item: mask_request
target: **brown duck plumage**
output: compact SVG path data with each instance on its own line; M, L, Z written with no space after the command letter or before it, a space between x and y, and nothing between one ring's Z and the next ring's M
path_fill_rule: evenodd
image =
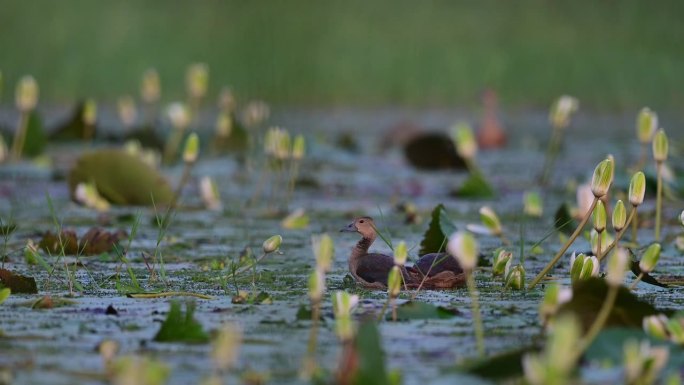
M353 277L364 287L375 289L385 289L387 285L387 279L389 272L394 265L394 257L378 253L369 253L368 250L377 237L377 232L372 217L360 217L340 231L360 233L362 237L353 248L349 260L349 270ZM446 253L433 253L422 256L412 267L402 267L402 273L406 286L410 288L417 288L422 282L422 287L426 289L443 289L461 286L465 283L465 274L455 259Z

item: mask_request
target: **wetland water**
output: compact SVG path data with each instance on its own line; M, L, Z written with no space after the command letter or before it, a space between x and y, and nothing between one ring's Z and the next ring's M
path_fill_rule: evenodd
M259 172L247 172L235 159L201 157L161 246L169 283L150 283L141 252L153 253L156 242L155 210L145 208L114 208L105 217L71 202L66 181L59 178L84 145L52 145L48 153L54 156L56 172L27 164L0 166L0 215L11 213L19 228L8 240L9 259L4 267L36 278L40 292L58 297L67 293L63 273L54 274L48 289L46 270L25 265L21 250L29 237L38 242L42 233L55 228L45 195L48 191L62 225L81 234L94 226L131 231L131 214L141 213L141 224L128 255L144 288L151 290L185 290L214 296L214 300L197 300L196 319L210 332L228 320L240 324L245 335L237 368L229 377L230 384L251 371L265 374L268 383L300 384L299 372L306 350L310 321L297 319L298 307L308 305L307 280L314 262L309 236L327 231L335 240L335 260L327 280L328 292L345 288L361 297L357 317L378 313L387 295L345 285L347 257L358 235L337 232L357 215L369 215L397 241L405 240L410 248L419 244L428 223L431 208L442 202L458 229L464 229L467 223L479 223L478 209L485 204L494 208L501 217L508 238L514 241L514 258L518 258L519 223L523 191L536 189L535 178L542 168L546 140L550 135L545 113L523 112L503 116L510 139L506 150L479 152L478 163L499 194L495 199L486 200L453 198L448 194L468 176L463 172L423 172L409 167L399 148L379 149L384 129L407 118L429 127L447 126L460 119L473 118L467 114L442 110L410 111L395 109L369 110L284 110L276 110L269 122L308 136L308 152L300 170L302 178L312 182L298 187L289 208L305 208L312 223L304 230L285 230L280 227L281 216L270 215L263 202L245 210ZM86 289L69 306L36 311L25 305L39 296L14 294L0 308L0 367L11 367L16 384L99 384L105 382L95 374L105 370L95 347L105 338L119 341L122 353L146 353L168 363L172 369L169 384L194 384L211 372L210 345L192 345L151 341L169 309L170 298L134 299L118 294L110 277L119 265L114 254L80 258L92 277L82 268L75 273ZM417 299L459 310L454 318L381 323L380 330L389 369L401 369L405 384L488 383L480 379L449 371L457 361L476 355L469 300L466 288L436 292L422 291ZM614 154L618 170L634 163L640 153L634 134L634 115L618 116L579 113L566 133L565 149L558 158L552 185L544 194L544 217L525 221L526 250L553 227L553 214L562 201L575 205L574 183L587 181L595 165L609 153ZM543 291L540 287L528 292L501 292L500 284L486 267L476 274L488 354L525 345L540 333L537 309ZM272 304L231 304L232 288L226 293L219 280L221 272L211 269L211 261L236 257L246 245L259 252L263 240L278 232L284 237L280 255L269 255L259 266L258 290L271 294ZM324 298L317 359L328 370L336 369L340 348L333 330L332 308L328 294ZM219 213L202 209L195 182L204 175L215 177L225 210ZM637 293L659 306L681 308L684 298L680 288L661 289L641 283ZM561 246L555 234L542 243L543 253L526 257L528 282ZM684 275L682 256L671 243L665 246L656 272L665 271L670 275ZM680 203L666 203L664 236L678 234L681 230L674 220L683 207ZM408 225L394 205L406 201L415 202L424 221ZM681 120L660 117L675 143L682 140ZM358 153L339 148L336 139L342 132L351 133L359 145ZM482 252L488 256L501 244L495 237L477 236ZM672 145L671 165L682 166L682 148ZM180 166L162 170L173 183L179 179L182 170ZM568 257L554 271L567 280ZM388 253L388 247L378 238L372 249ZM647 199L642 212L652 213L655 200ZM570 249L587 250L589 244L582 239ZM240 280L240 289L250 290L251 279ZM119 312L117 316L104 314L110 304ZM5 123L13 122L11 113L4 113ZM409 256L415 260L416 247Z

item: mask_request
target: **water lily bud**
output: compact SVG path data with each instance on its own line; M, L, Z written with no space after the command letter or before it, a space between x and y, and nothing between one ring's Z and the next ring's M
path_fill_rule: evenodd
M596 255L598 254L598 240L600 236L601 242L601 248L603 252L609 244L610 245L613 241L613 237L608 232L604 231L600 233L593 229L592 229L590 233L590 241L592 253Z
M146 70L144 73L141 84L141 97L143 101L149 104L155 103L159 100L161 91L160 82L160 78L158 72L154 68Z
M657 132L654 137L652 146L653 148L653 157L656 162L661 163L667 160L668 154L668 139L666 134L664 130L660 128Z
M333 311L336 318L350 316L352 312L358 304L359 300L359 296L350 294L345 291L336 291L333 297Z
M597 165L594 171L591 183L591 190L595 197L600 198L606 195L613 181L613 162L609 159L605 159Z
M292 159L296 160L300 160L304 157L306 144L304 136L300 134L298 134L294 139L292 147Z
M654 243L648 247L644 253L640 262L639 263L639 267L642 272L647 273L651 272L655 267L659 259L661 250L661 245L658 243Z
M219 97L218 106L222 113L231 114L235 111L236 101L233 93L230 87L222 87Z
M252 101L247 104L244 109L243 114L243 120L246 126L253 127L258 125L267 120L270 114L270 110L269 106L265 103L261 101Z
M658 119L657 114L645 106L639 113L637 120L637 135L638 139L642 144L646 144L650 143L657 128L658 123Z
M589 257L585 257L583 265L579 278L583 280L587 279L591 277L597 277L599 273L600 269L600 264L596 256Z
M509 252L501 248L498 253L495 254L492 270L492 276L502 276L505 272L506 266L512 258L512 252Z
M8 156L8 148L6 143L2 135L0 133L0 163L2 163Z
M199 189L202 200L206 208L213 211L221 211L223 207L217 185L212 178L208 176L205 176L200 179Z
M630 203L635 207L637 207L642 204L644 199L645 193L646 183L645 176L643 172L639 171L634 174L630 181L629 190L628 194Z
M456 258L462 268L466 271L473 271L477 265L478 257L478 245L473 235L469 233L461 231L453 234L450 238L447 245L447 249L450 254Z
M543 206L541 197L538 192L529 191L524 193L523 199L524 205L524 213L529 216L534 217L541 217L543 213Z
M608 284L612 286L621 286L624 280L624 276L627 271L629 267L630 259L627 251L623 248L619 248L614 251L608 259L606 279Z
M520 264L518 264L509 271L506 276L505 282L505 286L513 289L514 290L522 290L525 285L525 271L524 267Z
M199 152L199 138L197 134L193 132L186 138L183 154L183 159L185 163L193 163L197 160Z
M544 297L540 305L539 314L542 321L543 322L552 316L555 315L559 307L563 304L569 302L572 298L572 290L569 288L564 288L557 284L550 284L545 291Z
M497 215L491 208L487 206L482 206L479 211L481 220L484 226L487 227L491 234L498 236L502 234L502 228L501 223Z
M590 209L594 199L594 195L592 192L591 185L587 184L578 185L576 194L578 207L578 216L584 217Z
M388 294L392 297L397 297L400 292L402 284L402 277L400 267L396 265L392 267L389 273L388 278L387 284L388 288Z
M130 96L126 96L119 98L117 106L118 106L118 111L119 117L122 122L124 126L129 127L133 126L137 118L137 111L134 99Z
M278 135L278 140L276 144L275 154L274 154L277 159L283 160L289 158L291 151L291 138L289 133L287 130L281 129L279 137Z
M190 115L188 111L186 106L182 103L177 102L169 105L167 112L170 120L173 126L177 129L184 129L188 127L190 123Z
M573 252L570 262L571 267L570 272L571 281L576 282L580 277L584 264L584 260L586 259L586 255L581 252L578 256Z
M207 92L209 76L209 71L208 66L204 63L195 63L188 67L186 74L186 86L188 94L193 98L198 99L203 98Z
M592 218L594 228L597 232L601 232L606 229L607 215L605 206L600 199L595 206L593 211Z
M470 126L466 123L459 123L452 128L454 140L456 145L457 152L462 158L471 160L475 158L478 149L474 134Z
M564 128L569 126L571 114L577 111L579 104L578 100L572 96L564 95L555 101L551 108L549 118L550 122L553 127Z
M93 99L89 98L84 102L82 116L83 123L88 126L92 126L96 124L97 116L97 102Z
M16 89L16 107L22 112L26 113L32 111L37 105L39 94L39 88L37 83L33 77L27 75L20 79Z
M668 320L666 316L662 314L647 316L643 318L642 323L643 329L648 335L656 338L665 340L668 337L666 329L666 324Z
M408 254L406 243L404 241L400 241L394 250L394 262L396 265L403 266L407 260Z
M215 368L220 371L225 371L231 369L236 365L239 355L239 351L242 341L242 331L238 324L228 323L222 326L216 338L213 343L211 357Z
M625 227L627 218L626 209L622 200L618 200L613 210L612 217L612 225L615 231L619 232Z
M331 269L334 253L334 248L333 239L327 234L323 234L321 235L312 237L312 244L316 261L316 267L324 272L329 272Z
M325 273L319 269L315 269L311 274L309 278L309 286L308 284L309 292L309 297L312 302L319 302L322 298L325 291Z
M655 383L668 360L669 356L669 349L666 347L651 347L649 341L642 341L641 343L635 339L631 339L626 341L623 348L624 356L624 384L651 384Z
M263 251L266 254L272 253L278 250L283 240L281 235L274 235L265 240L262 245Z
M216 128L215 132L218 137L225 138L229 137L232 131L233 123L231 116L228 113L222 112L218 114L216 124Z
M684 326L682 325L682 321L678 318L672 318L667 320L666 325L667 332L671 341L678 344L684 344Z

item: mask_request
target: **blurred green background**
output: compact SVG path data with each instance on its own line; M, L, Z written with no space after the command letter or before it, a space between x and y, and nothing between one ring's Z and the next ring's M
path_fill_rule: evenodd
M0 67L5 77L4 101L11 98L15 81L23 74L33 74L40 83L42 100L59 104L89 95L109 102L124 94L137 94L142 71L155 66L161 74L164 100L183 99L184 71L188 64L199 61L208 63L211 71L211 96L215 96L222 85L231 85L239 97L257 97L276 104L314 106L345 105L375 106L390 105L477 106L480 93L487 87L497 90L507 107L546 107L561 92L578 96L584 108L626 110L648 105L657 110L678 110L684 103L684 1L664 1L372 1L152 1L4 0L0 6Z

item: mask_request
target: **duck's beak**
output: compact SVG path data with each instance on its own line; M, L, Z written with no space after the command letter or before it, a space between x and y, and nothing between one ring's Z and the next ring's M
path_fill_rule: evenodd
M346 226L341 229L340 228L340 232L356 232L358 231L354 223L353 222Z

